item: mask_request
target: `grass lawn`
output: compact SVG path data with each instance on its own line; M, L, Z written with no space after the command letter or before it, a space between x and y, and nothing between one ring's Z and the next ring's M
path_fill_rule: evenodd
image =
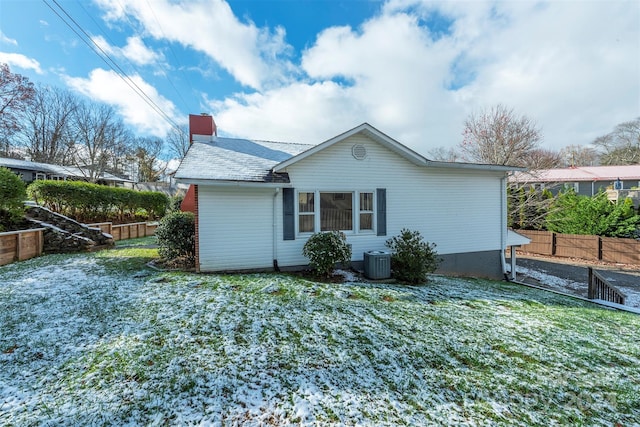
M357 282L341 284L318 283L283 274L209 275L154 271L144 265L157 254L142 243L91 254L52 255L0 267L0 425L429 425L638 425L640 418L640 316L608 310L557 295L502 282L438 277L422 287Z

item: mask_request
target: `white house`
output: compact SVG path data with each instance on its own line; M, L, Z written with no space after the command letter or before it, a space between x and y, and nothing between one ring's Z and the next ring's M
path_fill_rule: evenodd
M197 270L203 272L246 270L288 269L307 265L308 261L302 254L302 247L312 233L327 230L342 230L352 246L352 262L363 262L364 251L385 250L385 241L405 228L420 231L426 241L435 243L438 254L443 259L438 272L458 275L503 278L506 272L504 250L507 246L506 203L506 180L513 167L430 161L366 123L317 145L281 143L217 137L212 116L190 116L192 145L175 175L177 181L191 184L190 193L196 214Z

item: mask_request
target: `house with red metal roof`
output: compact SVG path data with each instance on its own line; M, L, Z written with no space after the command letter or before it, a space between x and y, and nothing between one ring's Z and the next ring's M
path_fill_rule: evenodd
M547 188L555 193L563 189L572 188L580 195L592 196L601 191L612 190L631 190L640 188L640 164L636 165L602 166L591 166L575 167L518 172L509 177L509 182L529 186L534 186L538 188Z

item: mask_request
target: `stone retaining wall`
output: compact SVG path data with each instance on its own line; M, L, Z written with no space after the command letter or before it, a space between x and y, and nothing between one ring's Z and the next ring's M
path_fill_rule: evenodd
M49 253L63 253L70 252L89 251L109 247L113 247L115 243L111 235L104 233L98 228L91 228L74 220L45 208L38 206L30 206L26 212L26 218L37 227L44 228L44 252Z

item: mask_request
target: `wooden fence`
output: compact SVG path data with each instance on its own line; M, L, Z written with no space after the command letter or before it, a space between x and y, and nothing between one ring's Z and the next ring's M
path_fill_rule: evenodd
M43 232L43 228L33 229L0 233L0 266L8 264L16 261L20 261L35 257L42 254L44 245Z
M16 261L20 261L42 255L44 245L43 228L24 230L0 233L0 266L8 264ZM89 227L98 228L102 231L112 235L114 240L121 240L133 238L144 237L154 235L157 227L157 223L143 223L121 224L115 225L109 222L95 224L88 224Z
M103 222L105 223L87 224L89 227L100 228L102 232L112 235L115 241L149 236L154 235L157 227L157 223L150 223L144 222L125 224L119 224L115 225L110 222Z
M531 239L531 243L520 247L521 251L537 254L553 256L578 258L588 260L596 260L628 264L640 264L640 241L624 238L613 238L585 235L562 234L545 231L517 230L517 232Z

